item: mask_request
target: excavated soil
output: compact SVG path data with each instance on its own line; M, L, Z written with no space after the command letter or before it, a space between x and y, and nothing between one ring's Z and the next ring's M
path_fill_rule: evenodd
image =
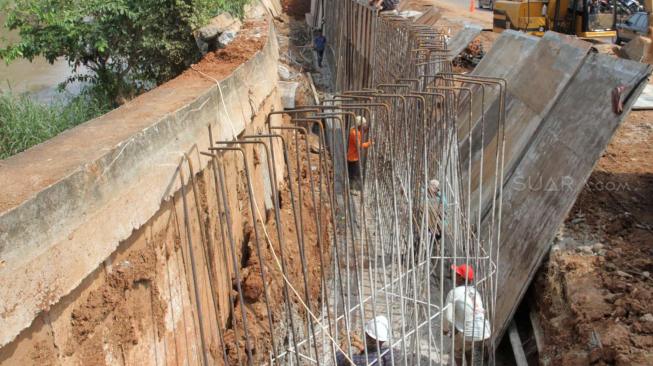
M204 58L176 78L161 86L164 88L178 88L193 80L202 80L206 81L207 76L219 80L224 78L229 75L239 66L254 56L260 50L261 50L267 41L267 22L260 20L251 20L245 22L234 40L226 47L206 54ZM206 76L201 75L199 72L204 73Z
M290 331L286 310L285 283L280 266L286 265L287 279L291 286L288 290L292 312L295 316L296 327L302 327L301 321L307 317L305 305L309 303L314 314L321 300L323 268L329 268L330 259L330 207L325 177L322 183L322 201L319 192L319 154L309 153L314 184L315 202L311 191L309 170L306 159L305 135L298 134L298 144L290 134L286 137L289 159L290 185L287 180L279 190L281 234L282 240L280 245L278 228L273 210L262 213L264 224L260 219L256 220L261 256L258 255L256 233L251 222L245 224L245 237L249 238L243 251L241 274L241 283L245 306L255 364L264 364L271 349L270 339L274 335L277 346L286 339ZM230 364L238 364L238 354L244 355L246 351L246 342L243 330L243 316L237 302L232 327L226 331L225 341ZM242 216L248 220L252 217L246 187L238 187L239 199L242 203ZM275 329L270 330L265 299L266 286ZM234 293L239 289L236 279L232 278ZM262 264L266 278L264 282L261 273ZM296 155L297 151L300 157L298 169ZM255 162L263 158L255 156Z
M288 149L290 181L287 176L279 188L281 235L279 239L274 211L260 208L261 218L256 220L259 241L250 218L259 217L257 212L252 216L244 171L240 171L239 184L236 188L244 222L244 243L237 254L240 267L240 284L233 273L231 279L232 286L231 295L234 311L229 313L222 330L229 365L237 365L244 361L247 350L244 321L238 289L242 288L251 351L256 364L264 364L270 353L272 336L278 348L287 341L290 329L286 314L286 303L289 303L298 329L303 328L307 313L304 304L309 304L317 315L321 298L323 268L330 268L330 204L325 175L331 171L329 166L320 165L319 155L315 154L315 136L309 136L308 155L312 169L307 166L306 136L297 133L297 143L291 133L285 133ZM130 250L125 259L116 262L104 277L103 283L91 291L72 311L70 317L71 335L61 352L66 356L77 354L87 364L104 364L103 344L108 341L97 335L102 326L109 330L110 343L118 345L126 352L137 345L143 334L142 319L150 317L143 310L151 307L157 336L162 337L165 331L164 321L169 304L163 301L155 280L163 269L161 248L156 245L165 242L164 237L149 241L144 249ZM201 210L208 212L206 174L198 175ZM209 350L216 364L223 365L222 344L209 344ZM32 359L44 361L53 358L47 353L50 348L37 346L32 353ZM290 301L286 300L281 264L277 259L286 266L286 277L292 287L288 292ZM263 157L254 153L253 166L260 165ZM177 233L174 237L176 250L181 251L181 241ZM273 318L273 330L268 324L268 304ZM319 180L322 173L321 196ZM261 267L267 279L263 280ZM311 190L311 174L314 182ZM299 152L299 167L296 159Z
M303 19L306 13L310 13L311 9L311 0L282 0L282 5L284 13L297 19Z
M653 365L653 283L651 277L653 263L653 111L633 111L618 131L592 174L559 234L549 260L540 272L533 289L534 303L540 315L546 346L540 359L548 359L551 365Z
M106 276L105 283L97 289L90 292L85 301L75 308L71 314L71 330L72 336L63 351L66 356L72 355L80 345L85 345L96 329L110 317L111 325L109 325L113 343L123 345L126 349L137 344L140 330L135 327L144 317L142 309L152 309L157 333L162 336L165 330L164 321L167 305L162 301L159 290L153 283L157 274L157 255L155 249L151 243L145 249L132 251L126 259L116 264L112 271ZM134 296L134 292L143 286L150 294L149 298ZM104 358L104 354L100 353L98 357ZM101 339L95 336L96 342Z

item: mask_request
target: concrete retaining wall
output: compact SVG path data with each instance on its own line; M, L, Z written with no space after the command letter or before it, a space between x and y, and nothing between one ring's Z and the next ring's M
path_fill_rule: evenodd
M467 130L472 128L472 137L478 143L482 130L484 134L484 177L480 176L480 151L472 151L472 168L468 171L466 161L461 166L473 178L472 197L478 197L479 187L483 190L484 225L489 226L493 218L489 207L493 193L497 145L505 136L505 150L503 190L503 209L501 217L501 235L495 325L495 335L500 336L504 331L549 247L552 240L613 134L644 87L651 72L650 66L590 51L590 44L565 35L549 32L539 39L506 31L497 41L490 52L473 73L479 76L504 78L507 83L505 106L505 131L497 128L499 97L497 89L486 88L485 101L485 125L481 126L482 119L465 120L469 106L463 108L459 137L466 149ZM620 114L613 113L611 93L617 86L625 86L624 112ZM473 109L480 112L481 88L475 87ZM478 200L474 199L471 205L474 213ZM468 157L468 149L460 155Z
M497 52L490 52L488 59L481 62L479 69L474 71L474 75L505 78L507 85L505 100L505 131L497 131L497 124L499 101L498 88L494 87L487 88L485 103L486 108L485 125L481 125L482 118L474 121L473 141L480 142L481 134L485 133L484 145L476 143L477 149L472 152L473 162L471 171L474 189L471 194L476 198L482 182L484 194L483 201L485 205L491 200L493 189L486 188L494 184L497 144L504 137L506 142L504 171L508 174L515 169L515 165L543 119L548 113L562 91L583 62L590 48L590 44L560 34L549 32L541 39L534 40L527 36L516 36L509 34L505 37L512 41L505 44L499 43ZM492 60L514 54L513 50L526 51L524 56L508 59ZM482 178L480 159L482 151L486 151ZM468 122L461 124L461 130L467 130L469 126ZM477 103L481 100L478 92L475 99ZM501 62L485 67L495 61ZM466 150L462 156L468 156ZM499 53L503 56L493 56ZM500 52L505 48L506 52ZM466 170L468 165L464 164Z
M269 26L265 47L218 84L196 76L181 83L174 80L99 118L66 132L47 142L0 163L0 274L0 361L21 364L156 364L181 362L196 363L202 355L198 336L197 303L204 304L207 333L207 349L215 346L217 314L209 307L209 291L201 292L199 301L191 291L188 238L192 238L195 246L201 241L198 229L187 235L183 219L180 168L188 179L188 165L181 163L182 155L188 153L196 171L202 171L199 183L204 196L196 203L191 192L185 191L190 213L198 203L210 217L218 215L215 202L208 202L207 192L215 191L207 159L197 153L209 148L208 126L212 127L214 140L230 140L245 131L254 133L263 129L266 113L282 108L276 91L278 48L273 29ZM227 165L230 205L235 217L240 217L241 205L236 187L242 183L241 166L235 159ZM271 180L263 163L252 173L258 184ZM223 275L221 289L228 299L232 279ZM237 218L232 225L237 237L242 238L244 222ZM229 253L216 253L217 268L222 268ZM207 285L208 273L200 271L197 278L200 284ZM270 198L261 196L259 207L269 207ZM277 168L281 178L283 166Z
M531 139L516 163L513 171L509 171L504 186L504 203L500 263L504 264L499 271L498 281L500 290L497 295L497 329L505 330L551 244L556 232L564 220L614 133L647 83L651 70L650 66L602 54L590 53L561 93ZM625 98L632 92L633 97L625 100L623 114L615 114L612 109L611 92L617 86L627 86Z

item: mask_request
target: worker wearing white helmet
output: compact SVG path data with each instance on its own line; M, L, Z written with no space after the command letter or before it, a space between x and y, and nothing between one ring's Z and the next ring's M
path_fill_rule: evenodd
M382 343L390 340L390 330L389 323L388 319L384 316L380 315L371 320L366 323L364 328L367 338L371 341L376 345L376 340Z
M386 346L385 343L391 341L391 328L388 319L384 316L380 315L368 321L364 327L366 337L365 348L356 354L352 354L350 358L341 352L338 352L336 359L336 366L342 366L387 365L396 365L400 364L400 358L399 351Z
M429 183L429 192L435 195L439 190L440 184L438 180L436 179L432 179Z
M473 266L466 264L452 265L451 269L455 272L455 281L456 287L449 292L445 301L443 330L451 336L454 343L454 358L457 366L465 364L472 365L472 360L479 364L483 364L483 344L491 337L491 327L485 310L480 292L474 285L475 276Z

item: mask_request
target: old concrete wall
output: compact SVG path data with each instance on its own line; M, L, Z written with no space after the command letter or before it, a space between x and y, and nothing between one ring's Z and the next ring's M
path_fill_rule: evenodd
M0 363L21 364L195 364L201 360L200 326L205 332L206 348L213 350L211 357L222 356L217 350L217 315L210 300L208 263L213 262L213 268L230 270L231 251L219 249L208 258L203 254L196 208L198 204L207 223L220 216L209 160L198 153L209 148L208 126L212 127L214 140L231 140L242 133L262 132L267 112L282 109L276 90L278 49L273 29L269 26L265 47L218 84L197 77L182 84L171 82L106 115L71 130L47 142L0 163L0 275ZM242 243L246 218L242 214L242 162L234 156L225 160L229 202L235 242ZM181 161L186 152L198 175L199 198L197 203L189 185L182 196L180 173L183 169L188 185L188 165ZM232 284L229 275L221 275L217 283L222 321L227 314L226 300ZM270 181L265 164L258 164L252 173L258 192L269 192L264 183ZM209 226L206 230L217 242L224 230ZM269 207L270 198L259 193L258 207ZM254 150L249 146L247 155L254 161ZM197 300L193 291L195 287L202 289ZM198 313L202 309L204 322L200 325ZM280 178L284 168L281 164L277 170ZM193 260L195 264L195 282L192 275Z

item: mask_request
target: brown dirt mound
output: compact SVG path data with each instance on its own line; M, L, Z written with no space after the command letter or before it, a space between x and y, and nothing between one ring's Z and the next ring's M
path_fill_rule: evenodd
M282 4L284 12L290 16L294 17L298 19L303 19L306 13L309 13L311 9L311 0L283 0Z
M231 74L236 68L253 57L259 51L263 48L267 41L267 22L258 20L245 22L235 39L226 47L213 52L208 53L204 58L176 78L160 87L169 88L183 87L184 84L192 80L201 80L206 81L207 79L196 71L202 72L215 79L220 80Z
M554 250L549 261L539 275L533 292L542 320L547 346L543 356L556 365L653 365L653 282L650 276L653 271L653 140L653 111L634 111L616 134L587 183L564 226L564 235L560 242L571 242L581 246Z
M283 254L287 268L288 278L293 287L306 302L305 295L304 277L308 286L308 298L314 310L319 302L322 288L321 283L321 262L330 263L330 207L326 200L327 194L326 185L323 186L324 198L320 211L322 219L320 223L321 243L318 234L318 228L315 218L315 206L312 200L306 157L305 136L300 134L298 143L301 165L298 176L296 155L297 149L293 138L286 134L286 139L289 149L291 182L280 188L281 234L283 238ZM242 288L252 344L252 352L256 361L264 364L271 347L270 341L272 332L277 343L281 342L279 330L289 328L284 301L284 279L265 236L262 223L257 219L257 224L260 240L259 244L263 261L257 254L255 233L251 224L247 224L245 236L249 238L245 252L250 253L241 271ZM238 364L238 352L242 356L246 351L245 336L243 330L243 318L240 307L236 304L232 327L226 330L227 353L231 364ZM279 242L276 222L273 212L269 212L265 224L265 228L278 259L281 260L282 247ZM301 231L303 235L304 257L307 265L305 274L302 268L302 259L295 221L299 216L293 212L290 188L288 184L292 184L296 205L295 212L301 211ZM305 317L306 311L290 289L291 306L301 317L295 317L296 322ZM267 308L265 304L265 285L267 285L275 329L270 331L267 316ZM246 208L243 212L243 218L250 219L249 200L245 193L238 198ZM319 154L309 154L312 167L319 167ZM261 264L267 278L265 284L261 276ZM298 203L299 187L301 187L302 205ZM318 180L318 171L313 171L314 182ZM238 284L232 279L235 291ZM318 186L315 182L315 190L318 192Z
M157 261L155 249L149 246L147 249L132 252L127 259L116 264L112 272L107 275L105 284L96 290L90 292L85 302L73 310L71 315L72 339L76 342L66 345L65 354L72 355L77 347L84 344L98 327L112 313L112 335L115 339L117 344L122 344L126 347L137 344L138 338L134 325L139 323L138 308L130 305L130 293L139 287L144 286L149 289L153 304L145 303L141 305L153 308L158 334L163 334L166 306L161 299L158 288L152 285L156 275Z

